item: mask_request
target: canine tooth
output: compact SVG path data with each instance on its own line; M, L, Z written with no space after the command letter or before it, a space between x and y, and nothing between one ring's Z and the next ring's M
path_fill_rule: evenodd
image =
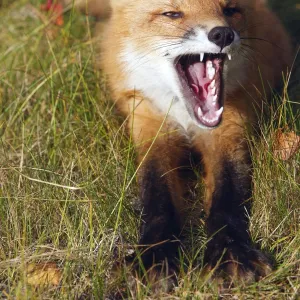
M200 61L202 62L204 58L204 53L200 53Z
M200 118L203 117L203 113L200 107L198 109L198 115Z
M215 95L216 93L216 87L214 87L211 92L212 95Z
M218 119L222 114L224 109L224 108L225 107L221 107L216 113Z
M232 55L230 54L226 54L228 55L228 59L231 60L232 60Z

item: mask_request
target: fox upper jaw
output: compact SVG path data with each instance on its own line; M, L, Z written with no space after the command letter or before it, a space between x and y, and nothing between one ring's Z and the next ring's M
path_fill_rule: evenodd
M181 43L181 47L172 48L171 46L170 54L174 59L179 56L187 54L213 53L217 54L220 53L225 53L230 54L239 46L240 42L240 38L237 32L232 29L228 27L222 27L218 26L212 27L212 30L209 30L205 27L197 26L189 31L184 35ZM219 28L227 28L231 30L233 35L233 39L228 45L224 45L224 47L220 47L215 41L209 40L209 36L213 30ZM215 33L218 34L218 32Z
M224 85L223 78L226 80L226 74L231 64L230 59L234 59L234 53L239 45L239 36L234 31L234 39L232 43L222 49L217 45L210 41L205 30L199 27L186 34L186 36L180 41L176 40L172 41L166 40L157 41L151 45L148 45L148 49L140 49L135 43L128 38L125 42L125 48L121 56L121 60L128 72L127 88L142 91L145 96L153 101L153 103L162 113L167 114L174 119L186 129L192 124L196 124L199 127L207 129L217 127L220 123L222 118Z

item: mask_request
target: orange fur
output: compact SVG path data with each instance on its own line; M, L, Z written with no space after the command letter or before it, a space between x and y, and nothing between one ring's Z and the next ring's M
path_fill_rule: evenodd
M158 34L181 36L183 31L171 25L172 21L163 25L159 24L153 25L153 12L178 8L183 11L188 11L184 19L179 22L181 28L188 28L200 24L206 24L213 21L218 25L232 25L235 29L240 30L247 28L247 37L257 37L261 40L250 40L245 43L251 47L250 54L255 53L254 61L240 60L242 72L246 74L246 79L236 91L225 99L225 110L223 124L214 131L205 132L201 131L196 134L198 139L195 143L201 152L210 153L214 149L213 159L208 159L207 170L219 163L218 152L227 151L231 151L231 146L244 139L244 133L245 123L256 119L255 105L261 108L267 87L281 81L283 72L287 71L292 57L289 39L276 16L260 1L232 1L233 6L237 3L246 8L252 6L246 13L249 24L244 24L243 19L235 20L226 20L222 14L220 3L224 3L229 1L204 0L174 1L157 0L147 2L139 0L131 1L120 1L114 3L112 18L107 25L102 46L102 66L108 77L113 96L121 112L127 115L133 112L134 103L144 101L148 103L139 107L134 114L145 115L145 122L150 124L137 124L135 130L146 140L151 140L156 135L159 125L163 122L164 116L155 107L151 107L151 101L141 94L136 100L133 92L129 96L124 85L127 74L124 70L124 65L119 60L125 38L131 40L136 48L145 52L151 43L155 41ZM214 183L210 182L208 186L209 194L212 194ZM149 117L149 106L153 112L154 120ZM152 128L153 124L158 124L150 132L147 128ZM147 39L150 34L156 35L151 39ZM150 12L146 15L142 14L146 10ZM263 38L269 42L262 42ZM231 123L239 126L230 126Z
M206 211L208 233L212 234L224 227L228 228L214 238L218 241L208 244L208 265L213 268L222 254L222 248L228 248L228 261L236 259L242 263L224 262L228 273L234 276L254 279L258 276L265 276L270 270L270 264L260 252L256 252L250 247L251 240L247 237L243 205L250 200L251 175L248 148L245 131L256 122L257 112L261 113L263 106L270 94L270 88L282 81L282 74L287 71L291 63L292 53L288 36L277 18L261 0L155 0L151 1L139 0L111 0L112 14L103 34L102 43L102 67L107 75L112 94L118 108L129 119L128 126L132 131L138 154L138 160L142 165L139 175L142 179L141 188L147 200L145 207L158 213L156 207L174 207L181 217L185 207L183 199L186 189L186 181L179 176L178 170L181 166L182 160L192 148L201 155L205 173L206 193L204 202ZM151 78L158 81L165 76L166 85L171 84L163 68L151 69L156 60L165 61L160 52L159 45L178 42L187 39L184 35L196 28L204 28L208 31L220 26L230 28L246 39L241 40L243 49L233 53L233 60L225 62L224 83L225 89L223 122L215 129L205 129L190 121L183 126L179 117L186 118L186 112L180 107L179 114L168 115L168 106L162 109L165 99L157 99L155 88L146 92L138 86L144 83L138 76L132 77L139 68L143 76L143 64L150 65L147 70L158 75ZM163 12L180 12L182 17L170 19L163 16ZM224 15L224 7L239 8L231 17ZM158 187L170 192L162 193L150 184L154 177L158 179ZM162 222L163 214L146 220L145 224L153 222ZM150 239L153 243L166 236L159 234L157 238ZM253 265L262 266L259 270L252 271ZM98 5L108 6L108 3L99 1ZM248 260L243 258L248 253L252 253ZM166 205L169 196L171 200L171 206ZM232 241L238 244L230 250ZM148 191L149 187L154 190L153 195ZM173 215L166 218L169 223ZM151 198L154 204L148 204ZM157 194L162 200L156 199ZM150 211L149 216L155 214ZM221 221L219 225L217 215Z

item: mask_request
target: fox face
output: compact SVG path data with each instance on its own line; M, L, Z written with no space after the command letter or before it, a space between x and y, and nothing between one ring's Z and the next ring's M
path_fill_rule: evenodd
M140 90L149 98L154 101L154 105L177 120L180 124L187 128L192 123L203 128L214 128L220 124L223 112L225 94L231 92L238 85L233 82L237 78L241 81L245 72L245 66L248 62L243 60L243 56L239 55L241 40L239 32L249 25L247 18L248 11L253 11L255 1L195 0L155 0L146 2L140 0L128 1L116 0L111 3L114 10L114 18L122 18L126 24L126 29L121 29L123 38L120 59L129 74L127 80L127 88Z

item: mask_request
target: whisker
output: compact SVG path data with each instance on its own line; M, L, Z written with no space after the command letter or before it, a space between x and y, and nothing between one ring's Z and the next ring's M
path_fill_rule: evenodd
M255 52L259 54L265 58L265 60L269 61L267 60L270 60L260 51L254 48L249 45L242 43L242 46L245 47L246 47L250 50L255 53Z
M262 26L268 26L274 24L274 22L272 23L258 22L260 23L257 23L252 26L245 27L242 29L238 31L238 33L242 33L246 31L247 30L255 28Z
M130 65L130 71L132 71L144 64L145 64L151 60L150 58L148 59L147 57L152 53L155 51L165 48L166 48L164 52L171 50L174 50L181 47L181 43L174 43L169 45L163 44L165 45L160 45L151 49L147 52L142 55L131 67ZM147 58L146 60L144 59Z
M246 49L240 48L239 51L240 54L247 60L252 63L258 64L257 63L257 62L256 58L251 55Z
M277 47L278 48L284 51L285 51L285 50L276 44L270 41L266 40L262 38L252 37L248 37L246 38L244 37L239 38L242 40L253 40L262 41L270 44Z

